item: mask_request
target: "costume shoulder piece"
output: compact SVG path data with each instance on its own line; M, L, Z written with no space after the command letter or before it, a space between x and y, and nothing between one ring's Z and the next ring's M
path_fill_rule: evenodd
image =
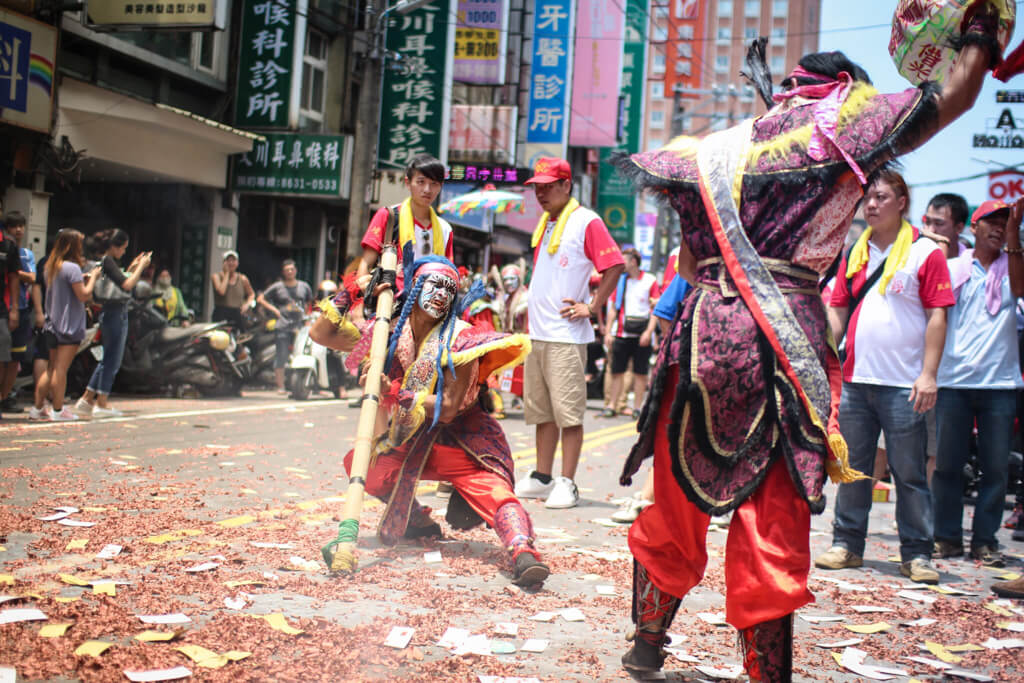
M894 94L880 94L870 85L856 82L839 110L836 141L869 172L905 150L906 145L917 137L935 118L935 86L929 83ZM755 121L751 145L745 161L747 176L762 176L772 180L802 182L808 174L836 173L845 170L846 162L833 146L827 159L814 161L808 153L814 127L814 101L783 111L773 110ZM661 149L632 155L621 153L612 156L612 163L640 189L668 191L687 186L696 187L698 182L697 151L700 145L714 143L690 136L679 136Z
M499 373L524 361L531 348L529 336L522 334L510 334L481 330L467 325L458 332L452 346L452 361L456 367L480 359L479 381L484 382L491 374ZM448 362L446 357L441 360L444 365Z

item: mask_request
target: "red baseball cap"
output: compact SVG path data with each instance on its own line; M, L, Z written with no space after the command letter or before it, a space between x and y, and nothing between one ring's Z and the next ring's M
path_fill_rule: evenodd
M1002 201L998 200L985 200L973 213L971 219L972 224L976 223L978 220L986 217L998 211L1005 209L1010 209L1009 205Z
M561 180L571 180L572 176L571 168L568 162L564 159L549 157L543 157L538 160L534 168L534 175L524 182L525 184L538 183L549 183Z

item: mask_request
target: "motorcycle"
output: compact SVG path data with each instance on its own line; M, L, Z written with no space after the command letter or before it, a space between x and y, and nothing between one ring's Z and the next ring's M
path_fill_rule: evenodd
M256 384L264 386L273 386L275 382L273 368L275 353L275 337L274 328L276 324L276 319L263 316L255 305L244 313L242 328L234 331L237 337L238 344L244 347L244 352L251 360L250 370L247 380L247 384Z
M293 347L293 352L286 370L285 382L291 397L297 400L306 400L314 390L327 390L337 398L342 398L342 392L355 385L352 377L345 371L343 363L345 354L337 352L315 342L310 338L309 331L319 314L314 314L297 333Z

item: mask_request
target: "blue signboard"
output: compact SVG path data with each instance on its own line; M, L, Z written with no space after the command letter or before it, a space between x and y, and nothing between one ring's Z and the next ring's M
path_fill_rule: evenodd
M525 165L533 168L537 158L544 156L564 157L569 124L568 107L571 97L571 71L573 55L574 0L537 0L533 29L532 61L529 88L529 105L526 136Z

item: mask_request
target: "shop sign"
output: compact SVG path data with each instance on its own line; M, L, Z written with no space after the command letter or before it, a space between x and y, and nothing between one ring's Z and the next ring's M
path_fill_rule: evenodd
M386 39L388 53L398 53L402 57L397 63L389 59L383 81L381 120L377 166L387 170L404 170L412 158L420 154L430 154L445 163L447 157L450 121L451 81L455 25L451 7L455 0L440 0L401 16L390 16Z
M243 16L240 40L238 84L236 96L235 125L244 128L297 128L306 26L307 0L243 0Z
M996 103L1004 103L1008 104L1013 103L1024 103L1024 90L1000 90L996 92Z
M251 152L233 156L234 179L233 189L240 192L282 195L298 195L348 198L352 148L351 141L344 136L276 133L269 133L264 141L255 143Z
M596 209L606 224L613 238L621 244L634 241L634 229L636 222L636 194L631 184L608 162L613 152L633 152L640 148L642 140L643 98L646 69L646 0L626 0L626 38L623 46L621 88L620 95L623 101L622 114L622 137L618 147L604 147L599 149L598 186Z
M15 13L0 9L0 118L3 122L45 133L51 132L52 118L54 64L56 57L57 35L55 28Z
M451 128L449 136L448 157L449 162L459 161L464 162L505 163L514 160L515 133L517 118L517 107L507 106L473 105L452 105Z
M142 29L150 30L161 29L225 29L228 3L224 0L191 0L187 2L136 2L129 0L87 0L84 16L84 24L95 30Z
M1006 107L993 124L990 118L986 123L987 132L973 135L973 147L980 148L1024 149L1024 120L1016 120L1010 109Z
M618 127L624 32L624 11L621 5L610 4L602 0L579 0L575 49L569 142L571 146L586 147L615 146L618 142Z
M506 42L508 23L508 3L504 0L459 0L455 33L454 64L454 81L478 84L503 84L505 72Z
M474 182L479 183L491 183L497 185L503 184L510 185L522 185L532 174L532 169L519 168L512 166L488 164L453 164L448 167L446 174L446 180Z
M1024 171L1009 170L1005 171L989 173L988 186L988 198L1009 203L1015 202L1024 196Z
M685 98L699 98L703 96L692 90L701 90L705 59L705 49L709 44L705 37L705 27L711 4L700 0L681 0L681 10L680 17L675 27L680 40L667 42L663 48L666 54L665 94L673 94L677 86L683 89L681 96Z
M525 165L532 168L540 157L566 157L569 105L571 98L571 84L575 5L575 0L537 0L533 22L533 38L529 92L529 103L524 157Z

